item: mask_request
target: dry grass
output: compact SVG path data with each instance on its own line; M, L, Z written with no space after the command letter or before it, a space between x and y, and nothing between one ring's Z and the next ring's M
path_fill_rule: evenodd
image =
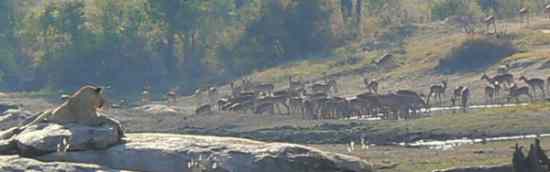
M495 142L484 144L462 145L450 150L432 150L421 148L408 148L392 146L371 146L366 150L359 149L356 145L356 149L351 153L347 151L347 145L342 144L338 145L312 145L312 146L325 150L353 155L367 160L373 163L378 167L380 172L428 172L437 169L443 169L462 166L460 167L487 165L495 165L510 164L513 151L512 147L517 143L526 146L532 143L534 140L528 140ZM550 149L550 138L542 138L542 148Z

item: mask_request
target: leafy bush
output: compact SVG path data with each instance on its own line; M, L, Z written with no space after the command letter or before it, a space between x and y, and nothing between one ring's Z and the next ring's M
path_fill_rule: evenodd
M451 72L449 73L460 72L473 71L480 70L486 68L511 55L518 51L516 47L509 41L497 39L489 38L477 38L473 39L469 39L465 41L461 44L454 48L447 54L445 58L440 59L437 69L442 72Z

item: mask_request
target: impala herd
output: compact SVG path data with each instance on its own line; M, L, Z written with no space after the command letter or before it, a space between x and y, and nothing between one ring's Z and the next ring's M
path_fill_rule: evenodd
M393 92L378 94L378 81L363 77L363 87L366 91L361 94L351 97L343 97L335 96L338 92L338 82L334 79L326 79L313 83L309 83L289 77L286 89L276 90L274 84L264 83L256 83L248 79L242 79L239 85L235 82L230 84L231 95L198 107L195 114L203 114L210 113L214 110L221 111L261 114L299 115L305 119L337 119L359 117L375 118L392 120L418 118L420 112L430 111L430 99L440 104L445 97L448 90L452 92L450 99L452 106L458 106L466 112L472 92L469 87L461 86L449 90L447 81L442 81L429 87L429 95L420 94L411 90L397 90ZM525 96L532 100L538 95L543 98L546 96L546 90L550 85L544 85L550 82L550 77L545 80L538 78L529 78L521 75L516 81L523 82L528 86L517 86L513 74L505 73L499 69L500 73L494 76L483 74L480 79L487 82L483 92L487 104L494 103L499 95L504 95L508 103L514 100L518 103L520 96ZM200 88L197 92L204 92ZM214 87L207 90L215 90ZM500 93L506 91L508 93Z

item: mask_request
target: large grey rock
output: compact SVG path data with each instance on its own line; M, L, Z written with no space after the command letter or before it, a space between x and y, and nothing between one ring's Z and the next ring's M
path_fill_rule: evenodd
M30 126L13 138L19 152L26 155L34 155L54 152L58 151L60 145L64 148L68 148L68 151L104 149L112 145L119 143L119 136L115 129L106 127L92 127L73 124L61 125L50 123L41 123Z
M115 170L108 168L103 167L96 165L76 163L57 162L53 162L47 163L31 159L19 157L20 156L0 156L0 171L21 172L25 171L40 172L92 172L101 171L120 172L124 172L120 170Z
M365 161L357 158L339 154L324 152L316 149L298 145L277 143L266 143L244 139L220 137L162 134L127 134L127 142L101 151L59 152L46 155L36 158L46 161L64 161L96 164L112 168L140 171L163 172L189 172L193 171L212 172L300 172L306 171L325 172L368 172L373 171L370 165Z
M4 113L6 110L11 109L18 109L22 106L18 104L6 103L0 103L0 113Z
M26 120L33 116L31 112L20 109L8 109L0 115L0 130L5 130L19 125Z
M513 168L512 165L498 165L496 166L488 166L468 167L460 167L447 169L441 170L435 170L432 172L513 172Z

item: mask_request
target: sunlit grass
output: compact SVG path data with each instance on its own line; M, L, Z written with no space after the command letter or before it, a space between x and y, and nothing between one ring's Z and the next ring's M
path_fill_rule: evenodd
M257 72L253 74L254 78L263 81L280 82L287 81L288 76L292 76L296 78L315 78L322 77L323 74L331 74L348 71L365 67L373 62L376 58L381 56L383 52L375 51L360 55L356 54L358 48L343 47L335 50L324 57L319 57L307 58L308 60L299 61ZM357 58L357 63L351 64L346 63L347 58L352 56Z
M550 115L545 114L550 111L550 103L543 102L524 106L487 109L474 112L462 113L455 113L439 114L429 117L414 120L402 121L377 121L369 123L369 130L380 135L389 134L424 133L451 135L506 135L550 132Z

